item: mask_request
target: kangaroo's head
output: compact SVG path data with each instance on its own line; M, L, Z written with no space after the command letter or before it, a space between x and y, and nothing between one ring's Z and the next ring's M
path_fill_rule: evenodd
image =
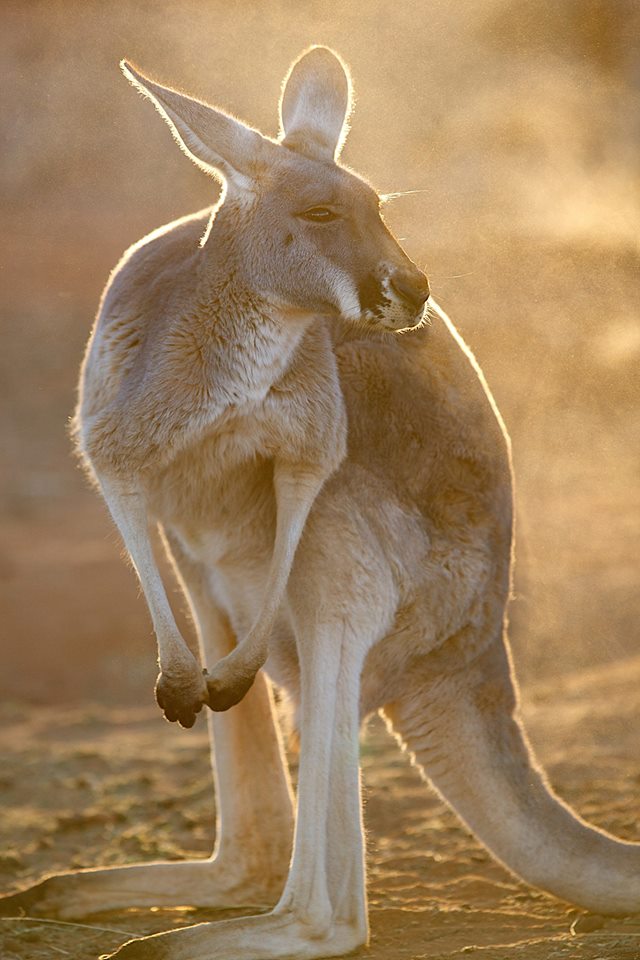
M346 320L359 321L397 331L419 325L430 290L425 276L410 260L385 225L380 213L380 198L370 185L337 162L346 135L352 100L349 72L343 63L329 48L313 47L294 62L285 79L280 102L281 134L277 142L217 109L149 80L123 61L124 73L155 105L171 127L180 146L201 168L222 178L226 189L217 213L218 219L233 218L235 265L249 284L264 298L287 310L337 314Z

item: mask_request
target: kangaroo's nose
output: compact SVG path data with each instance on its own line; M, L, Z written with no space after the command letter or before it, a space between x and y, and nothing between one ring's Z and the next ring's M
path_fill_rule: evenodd
M390 280L391 286L400 298L404 300L417 309L421 308L429 297L430 291L427 278L422 274L415 274L395 273Z

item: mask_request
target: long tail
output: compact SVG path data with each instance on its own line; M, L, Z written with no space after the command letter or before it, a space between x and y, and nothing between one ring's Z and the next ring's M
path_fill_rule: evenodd
M509 653L501 637L470 667L453 675L413 674L406 697L385 707L385 714L397 738L404 744L425 776L485 846L507 868L531 884L575 904L600 913L622 915L640 911L640 844L626 843L586 823L554 794L535 760L517 716L517 704Z

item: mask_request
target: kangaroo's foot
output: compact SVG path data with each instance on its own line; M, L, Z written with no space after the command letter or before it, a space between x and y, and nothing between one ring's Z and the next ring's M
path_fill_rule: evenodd
M275 912L265 915L197 925L188 928L130 941L110 956L118 960L212 960L215 956L228 960L273 960L277 958L294 958L298 960L308 960L345 955L365 943L367 938L366 924L349 923L345 921L334 922L326 930L318 930L306 920L289 912Z
M163 862L81 871L49 877L21 892L0 898L0 916L53 916L63 919L76 918L103 911L132 908L190 906L204 907L273 906L282 890L287 868L286 858L277 869L251 869L228 856L224 858L176 862Z

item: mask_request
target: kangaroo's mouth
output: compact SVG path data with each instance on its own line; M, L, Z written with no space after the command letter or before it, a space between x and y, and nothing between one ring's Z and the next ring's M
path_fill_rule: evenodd
M428 300L419 310L410 311L398 303L390 302L388 306L374 311L370 310L363 311L363 319L369 327L373 327L397 333L415 330L430 322L429 317L429 305Z
M400 332L415 329L427 322L429 299L422 291L414 290L407 285L401 286L390 277L386 277L376 284L370 283L360 290L362 317L368 326L376 327L393 332Z

